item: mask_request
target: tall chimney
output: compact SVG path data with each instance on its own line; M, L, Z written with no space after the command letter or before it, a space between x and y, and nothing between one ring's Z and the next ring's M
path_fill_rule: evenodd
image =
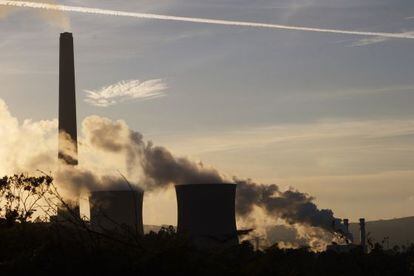
M68 165L78 165L77 154L77 133L76 110L75 81L74 55L73 38L72 33L65 32L60 34L60 47L59 70L59 147L58 158Z
M343 222L345 229L346 233L349 233L349 219L344 219Z
M367 251L366 242L366 233L365 224L365 220L364 218L360 218L359 220L360 230L360 244L364 253L368 252Z

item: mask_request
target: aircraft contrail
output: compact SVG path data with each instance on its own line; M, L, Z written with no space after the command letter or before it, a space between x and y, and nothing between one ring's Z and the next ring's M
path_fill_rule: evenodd
M121 11L83 7L77 6L59 5L44 3L24 1L8 1L0 0L0 5L28 8L51 10L103 15L118 16L145 19L151 19L173 21L209 24L246 27L276 29L301 31L325 33L344 34L362 36L369 36L406 39L414 39L414 33L399 33L377 32L356 31L350 30L330 29L299 26L287 25L272 24L253 22L235 21L189 17L174 16L146 13L127 12Z

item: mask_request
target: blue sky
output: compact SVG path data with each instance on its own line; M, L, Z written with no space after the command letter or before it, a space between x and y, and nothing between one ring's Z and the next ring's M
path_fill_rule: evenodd
M68 16L75 39L79 123L85 116L96 114L115 119L122 119L149 139L172 149L175 153L203 161L227 173L254 178L264 182L296 187L315 196L322 207L333 208L339 216L381 218L412 215L414 204L414 119L413 39L384 39L347 35L259 29L78 14L53 14L24 9L12 11L0 20L0 97L5 100L13 114L21 120L28 118L35 120L57 118L58 58L58 34L63 30L55 23ZM238 1L187 1L126 1L57 1L63 4L139 12L304 26L337 29L382 32L414 32L414 2L409 0L368 0L361 2L356 0ZM98 91L102 88L126 80L146 81L160 78L165 85L164 96L148 100L131 99L106 107L96 107L85 102L86 90ZM169 216L160 219L169 223Z

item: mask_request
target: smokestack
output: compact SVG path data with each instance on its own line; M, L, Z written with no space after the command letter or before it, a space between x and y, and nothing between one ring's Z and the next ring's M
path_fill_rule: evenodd
M365 224L365 220L364 218L360 218L359 220L360 230L360 244L364 253L368 252L367 251L366 244L366 233Z
M349 219L343 219L344 231L345 231L344 236L346 238L346 242L347 244L349 243L353 243L354 240L353 235L349 230Z
M343 219L343 223L345 228L346 233L349 233L349 219Z
M58 158L69 165L78 165L77 154L77 134L76 111L75 80L74 55L73 38L72 33L65 32L60 34L60 47L59 70L59 149Z
M142 204L143 206L143 191L93 191L89 197L90 207L90 220L92 229L101 232L116 232L122 234L134 233L142 235L143 233Z
M177 198L178 210L178 233L186 235L199 247L229 246L238 244L238 240L235 216L235 202L236 184L220 184L188 184L175 186Z

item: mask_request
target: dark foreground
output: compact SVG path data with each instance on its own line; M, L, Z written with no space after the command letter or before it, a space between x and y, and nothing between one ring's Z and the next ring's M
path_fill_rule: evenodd
M292 250L282 250L275 246L263 251L255 251L250 243L244 242L238 246L226 249L204 250L197 250L184 238L178 236L173 228L163 229L158 233L151 233L139 238L117 239L78 228L57 224L35 223L24 223L11 226L0 225L0 275L20 274L31 275L43 274L66 275L100 274L109 275L227 275L414 275L414 247L401 250L384 251L379 245L369 254L364 255L360 250L341 254L332 252L314 253L305 248Z

